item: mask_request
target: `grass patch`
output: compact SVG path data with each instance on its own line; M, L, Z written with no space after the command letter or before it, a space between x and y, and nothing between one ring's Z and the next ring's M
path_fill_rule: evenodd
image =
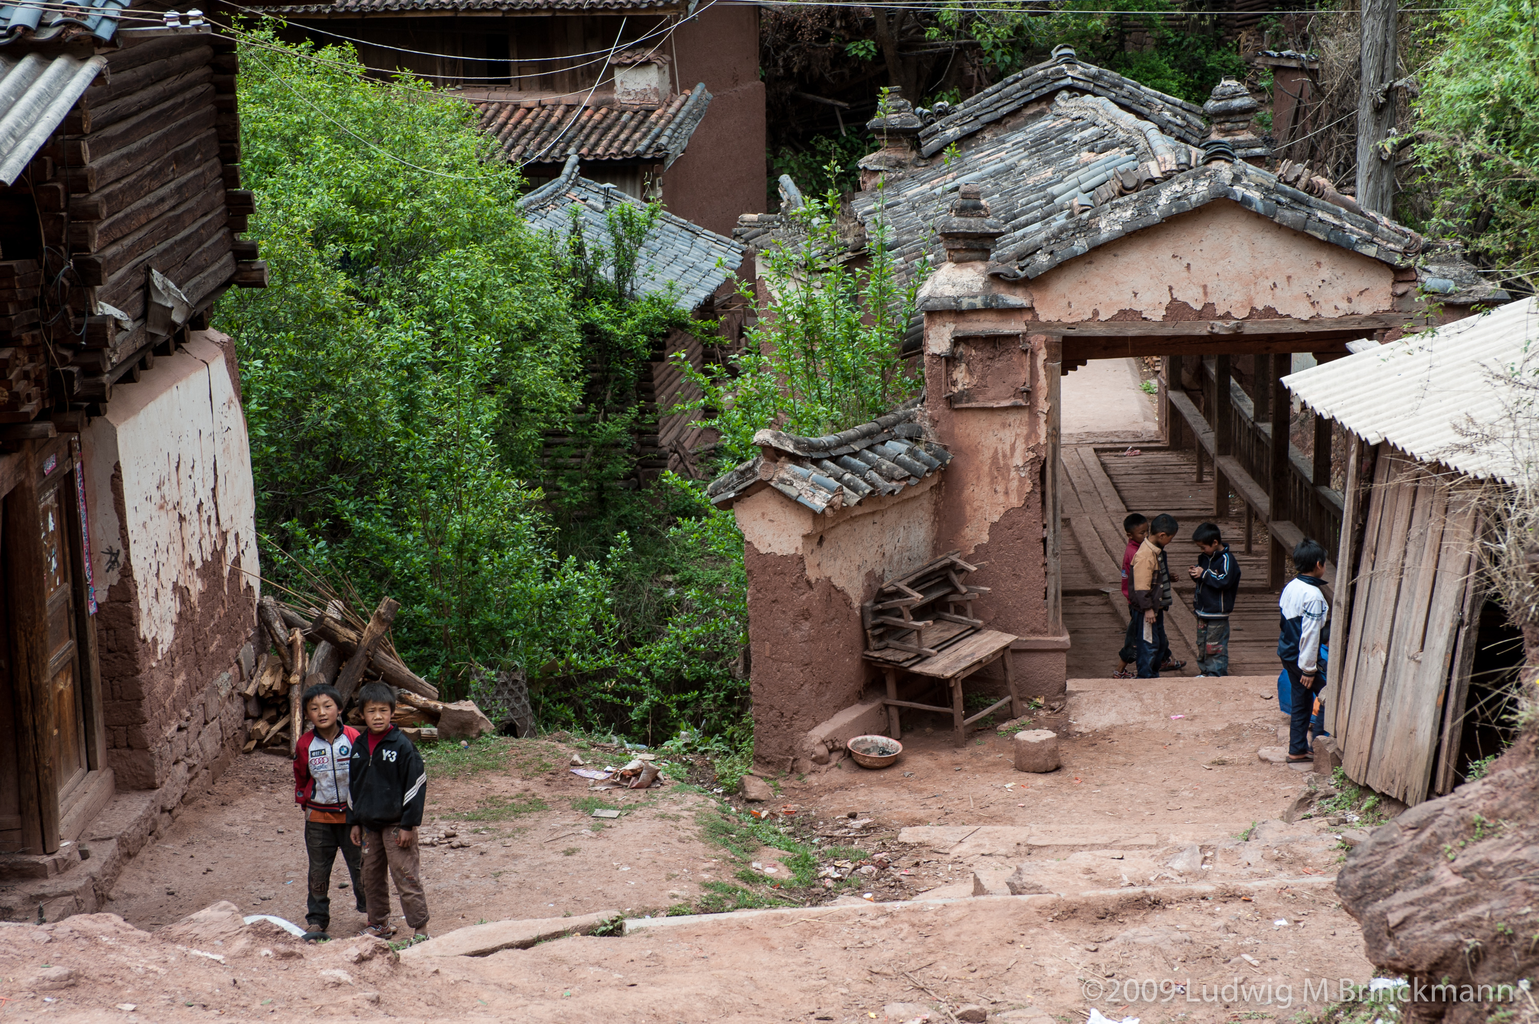
M502 736L483 736L463 747L451 741L422 744L419 748L429 775L435 778L451 779L464 778L487 771L504 771L515 741Z
M851 846L837 846L830 847L823 851L825 858L829 860L840 860L859 861L869 858L869 853L863 849Z
M1249 840L1253 835L1259 822L1252 821L1251 825L1240 833L1235 837L1238 841L1245 842Z
M738 910L790 906L795 904L758 891L718 881L712 881L703 884L704 893L696 901L694 913L721 913Z
M758 850L768 845L789 855L782 861L792 874L790 884L801 886L811 885L816 880L818 861L812 847L796 840L770 822L757 820L727 809L700 811L697 816L705 843L723 848L742 866L746 866Z
M556 744L542 740L508 740L514 766L524 775L546 774L556 769L557 765L566 761L567 757Z
M539 797L528 795L517 795L513 796L494 796L483 798L475 810L465 812L459 816L468 821L499 821L508 820L527 814L548 810L549 806Z
M580 852L580 847L568 847L562 850L563 856L573 856Z
M1380 797L1370 790L1366 793L1347 776L1341 767L1336 767L1332 775L1332 782L1337 791L1335 795L1318 802L1311 817L1335 814L1357 814L1357 826L1373 827L1384 823L1390 819L1379 810L1381 804Z
M623 810L620 805L607 801L599 797L590 796L586 797L576 797L571 800L571 809L591 815L593 811L601 809L616 810Z

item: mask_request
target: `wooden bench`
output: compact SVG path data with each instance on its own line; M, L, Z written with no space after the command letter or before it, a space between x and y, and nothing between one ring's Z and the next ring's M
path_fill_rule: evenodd
M861 610L867 645L864 657L881 665L885 674L887 715L892 738L901 739L900 708L910 708L952 715L955 744L964 746L967 727L1009 703L1012 718L1025 714L1014 680L1010 646L1017 636L984 628L984 623L970 614L972 602L989 588L967 585L965 577L976 569L951 552L906 575L883 584ZM969 717L965 715L963 680L997 660L1002 660L1009 695ZM904 672L924 677L949 687L950 706L933 705L898 699L897 677Z

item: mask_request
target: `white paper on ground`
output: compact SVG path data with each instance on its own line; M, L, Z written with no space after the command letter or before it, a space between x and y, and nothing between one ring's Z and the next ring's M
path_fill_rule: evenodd
M277 925L294 935L301 937L306 934L303 929L284 919L272 915L260 914L247 916L243 918L244 923L249 924L261 920L268 921Z
M1086 1024L1139 1024L1139 1018L1133 1017L1129 1017L1116 1021L1106 1017L1096 1009L1092 1007L1089 1014Z

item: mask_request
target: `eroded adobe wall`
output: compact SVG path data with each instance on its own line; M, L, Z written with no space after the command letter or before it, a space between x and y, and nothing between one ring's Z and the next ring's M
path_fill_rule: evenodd
M1036 277L1030 285L1038 320L1052 322L1295 317L1305 319L1395 311L1394 270L1386 264L1281 225L1227 200L1219 200L1097 248Z
M664 201L671 213L729 237L740 215L765 210L767 178L764 154L767 136L765 88L759 77L759 12L755 6L709 6L679 25L674 37L673 50L678 89L686 90L703 81L713 99L683 153L664 174Z
M100 606L97 623L109 760L119 789L163 789L165 809L177 807L185 791L216 778L240 746L244 715L241 685L251 670L257 587L253 481L236 371L226 337L201 331L173 356L160 359L139 383L118 390L104 416L92 419L83 433L94 579Z
M865 645L859 609L883 580L918 567L934 556L937 515L938 474L896 496L867 499L851 509L818 516L767 487L738 501L733 510L745 537L745 564L748 575L752 694L756 761L779 770L789 769L807 732L860 699L873 673L862 657Z

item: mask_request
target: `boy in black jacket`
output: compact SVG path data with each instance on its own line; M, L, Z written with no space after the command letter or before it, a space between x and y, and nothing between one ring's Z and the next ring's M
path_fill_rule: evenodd
M386 872L393 878L407 922L414 930L414 941L427 938L428 911L421 882L416 831L423 817L426 782L424 762L412 742L391 723L396 701L394 691L384 683L371 683L362 688L358 696L367 733L353 747L350 769L350 799L348 817L353 842L362 844L362 871L369 923L362 934L385 938L395 933L389 922L390 895Z
M1240 567L1223 541L1219 527L1212 523L1201 523L1194 532L1193 540L1201 550L1197 565L1190 567L1189 573L1195 584L1194 611L1197 621L1197 649L1199 676L1220 677L1228 674L1228 643L1230 635L1230 615L1233 609L1241 575Z

